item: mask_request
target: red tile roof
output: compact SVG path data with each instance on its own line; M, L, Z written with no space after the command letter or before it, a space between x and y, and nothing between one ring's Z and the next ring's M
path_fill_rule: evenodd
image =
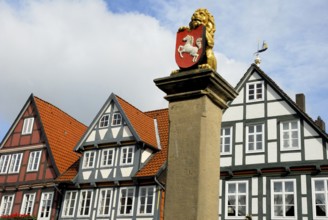
M76 176L78 174L79 166L80 159L79 159L75 162L65 171L54 181L59 182L72 182L72 181Z
M156 175L161 168L165 163L167 159L168 140L169 132L169 124L168 109L164 109L160 110L157 110L149 112L146 112L147 115L157 120L159 136L160 136L161 147L161 151L157 152L150 160L136 175L136 177L141 177L152 176Z
M41 122L45 131L49 146L49 150L55 162L55 166L56 166L60 174L64 172L69 167L80 157L73 149L86 130L86 126L64 112L58 108L47 102L39 98L34 97L35 102L39 113Z
M142 141L156 148L158 148L159 147L157 143L156 136L155 126L153 118L147 115L132 105L121 98L117 96L116 97L119 103L127 117L129 121L135 130L137 134L141 140Z

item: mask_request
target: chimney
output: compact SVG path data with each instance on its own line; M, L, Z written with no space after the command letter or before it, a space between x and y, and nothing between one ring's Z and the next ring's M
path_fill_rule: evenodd
M296 94L296 105L302 110L304 111L302 112L306 112L305 101L305 95L301 93L300 94Z
M325 131L325 123L321 118L319 115L316 121L315 119L315 124L321 129L324 131Z

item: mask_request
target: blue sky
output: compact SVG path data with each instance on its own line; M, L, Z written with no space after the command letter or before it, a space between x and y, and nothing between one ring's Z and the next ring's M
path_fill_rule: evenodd
M0 70L1 74L0 87L0 140L4 136L31 93L55 105L84 123L89 124L112 91L142 110L149 110L168 107L163 94L154 84L152 79L167 76L177 67L174 60L175 34L179 26L187 25L194 10L201 7L208 8L216 19L215 51L218 61L218 72L234 86L253 62L258 43L264 40L268 43L269 49L261 55L262 60L261 69L266 73L293 99L296 93L306 94L307 112L314 120L320 115L328 124L328 87L326 83L328 79L328 16L326 12L328 8L328 1L324 0L307 1L303 0L245 0L241 1L221 0L155 0L106 0L0 0Z

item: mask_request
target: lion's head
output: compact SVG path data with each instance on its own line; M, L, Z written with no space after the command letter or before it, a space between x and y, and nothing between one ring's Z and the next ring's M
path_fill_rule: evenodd
M193 29L199 26L199 25L203 25L206 27L206 31L209 32L214 38L215 26L214 18L208 10L204 8L199 8L201 9L197 9L193 14L191 18L191 20L189 24L190 29Z

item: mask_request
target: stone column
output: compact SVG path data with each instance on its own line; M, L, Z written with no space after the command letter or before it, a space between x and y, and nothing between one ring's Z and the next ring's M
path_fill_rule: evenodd
M237 94L233 88L220 76L215 72L209 69L195 69L197 70L186 71L175 74L171 76L154 80L155 84L168 95L164 96L169 102L169 123L170 121L167 177L164 214L164 220L218 220L219 194L220 164L220 132L221 126L222 110L228 107L227 102L233 100Z

